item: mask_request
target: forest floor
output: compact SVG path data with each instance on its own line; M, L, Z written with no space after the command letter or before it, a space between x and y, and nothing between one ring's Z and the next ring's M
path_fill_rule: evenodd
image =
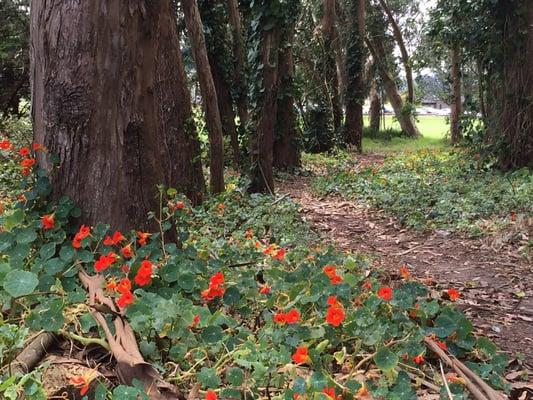
M372 256L375 267L380 269L392 281L401 279L398 271L401 266L407 266L413 276L430 285L434 290L442 291L452 287L460 290L461 296L458 306L472 318L477 331L491 338L512 357L521 353L529 366L533 365L533 266L518 254L518 250L508 245L496 247L490 239L474 239L440 230L423 233L404 228L392 217L361 202L346 199L339 195L317 196L311 189L311 178L299 175L285 177L278 183L279 193L288 195L301 206L301 213L314 229L340 249ZM379 164L384 160L384 155L369 154L361 156L360 162L366 164Z

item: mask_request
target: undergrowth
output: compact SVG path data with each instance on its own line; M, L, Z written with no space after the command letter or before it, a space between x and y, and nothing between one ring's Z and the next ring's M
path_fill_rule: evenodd
M317 177L312 184L314 189L318 194L337 193L350 197L363 200L394 215L405 225L420 230L441 228L452 231L463 231L473 236L480 235L532 216L533 192L533 175L526 169L504 173L496 170L472 154L460 150L450 151L421 150L416 152L393 155L385 159L382 165L374 164L355 169L355 160L347 164L345 160L337 162L331 160L327 161L328 171Z
M100 322L96 321L80 277L101 278L103 292L115 310L104 319L123 318L131 325L143 357L170 383L187 395L196 386L205 398L296 399L368 398L415 399L422 376L438 387L442 396L447 396L437 357L424 345L428 339L450 354L467 360L468 366L494 387L509 390L502 376L509 362L488 339L474 337L472 323L452 304L461 294L453 288L438 294L410 277L408 269L401 268L402 282L384 282L364 258L323 248L298 215L297 206L288 199L246 195L237 182L229 185L228 191L194 208L174 190L159 188L162 211L149 216L155 226L153 232L115 232L106 225L78 226L81 211L66 197L55 203L45 200L50 188L44 174L29 162L42 147L21 151L5 145L2 153L20 186L18 191L9 191L0 216L0 297L3 309L0 324L1 371L0 396L10 399L26 398L45 399L39 376L45 365L28 375L10 375L12 360L33 332L50 331L80 344L105 349L108 344ZM141 384L134 380L131 386L120 385L117 379L103 379L96 366L93 374L69 377L71 384L93 392L96 399L123 399L146 398ZM456 399L468 398L464 379L451 372L445 378ZM416 170L435 168L440 163L427 161ZM113 370L113 361L108 361L103 368Z

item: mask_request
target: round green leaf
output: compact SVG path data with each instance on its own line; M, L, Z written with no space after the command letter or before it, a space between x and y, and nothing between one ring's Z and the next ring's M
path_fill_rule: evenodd
M54 243L47 243L40 248L39 254L42 260L45 261L51 258L55 253L56 248L56 244Z
M383 348L379 349L374 357L374 361L379 368L384 371L389 371L395 368L399 360L398 356L387 348L383 347Z
M26 228L19 231L16 237L17 243L21 244L25 244L30 243L36 240L37 239L37 235L35 231L30 228Z
M241 386L244 380L244 373L241 368L235 367L233 367L228 370L226 374L226 378L229 383L234 386Z
M210 343L215 343L222 339L222 329L218 326L209 326L204 329L204 330L201 335L202 338L205 342Z
M27 295L33 292L37 286L39 282L37 275L31 272L23 271L19 270L15 270L10 272L6 275L5 280L3 284L4 289L13 297L18 297L22 296Z

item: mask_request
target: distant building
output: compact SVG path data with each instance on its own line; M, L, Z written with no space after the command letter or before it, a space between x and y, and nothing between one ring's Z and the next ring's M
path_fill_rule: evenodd
M446 103L437 98L436 96L428 94L421 101L421 106L426 107L428 107L441 110L444 109L448 109L450 106Z

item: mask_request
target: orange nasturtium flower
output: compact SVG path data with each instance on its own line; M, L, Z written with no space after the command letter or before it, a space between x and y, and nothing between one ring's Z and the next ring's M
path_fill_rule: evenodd
M189 325L189 329L190 327L191 329L196 327L200 322L200 315L195 315L193 318L193 320L190 326Z
M79 230L76 234L72 242L72 246L78 250L81 246L81 241L87 237L90 233L90 227L83 225L82 224Z
M51 215L43 215L41 218L41 224L43 229L45 230L49 230L54 228L55 224L55 218L53 214L49 214Z
M83 375L70 376L69 383L74 386L80 387L80 395L83 396L86 394L89 389L91 382L95 379L96 375L94 371L91 371Z
M417 365L420 365L424 363L424 357L421 353L420 355L414 357L413 360Z
M121 295L117 301L117 305L121 308L123 308L128 305L133 303L134 299L133 294L129 291L125 291L125 292L121 294Z
M292 360L296 363L298 364L307 363L311 360L310 359L308 352L308 348L304 346L302 346L297 348L295 352L292 356Z
M453 288L451 288L447 290L448 295L451 301L456 301L460 296L460 292L457 290Z
M326 319L327 323L335 327L338 327L344 320L346 316L344 309L342 306L335 305L328 308L326 315Z
M0 141L0 150L10 150L12 146L10 141L6 139Z
M217 395L214 391L208 390L210 391L207 391L205 396L205 400L217 400Z
M147 244L147 240L151 235L150 233L140 232L142 231L138 231L136 232L139 239L138 238L138 243L140 246L144 246Z
M30 149L27 147L23 147L18 151L19 155L23 157L27 157L30 153Z
M409 269L405 266L402 266L399 271L402 278L406 280L409 279L410 275Z
M267 295L271 293L271 289L269 285L265 284L264 284L260 286L259 292L260 294Z
M381 287L377 292L377 296L383 299L384 300L389 301L391 300L393 296L393 292L392 288L388 287Z
M117 292L121 293L122 294L131 291L132 285L130 279L126 278L123 278L118 284L116 288Z
M146 260L142 261L141 266L137 272L137 273L134 279L135 283L139 286L144 286L148 285L151 281L151 278L153 270L153 265L149 260Z
M125 240L125 238L120 231L116 231L113 235L112 237L108 236L105 237L103 244L106 246L110 246L119 244L121 241Z
M132 258L133 256L133 251L130 243L122 248L120 251L121 255L125 258Z

